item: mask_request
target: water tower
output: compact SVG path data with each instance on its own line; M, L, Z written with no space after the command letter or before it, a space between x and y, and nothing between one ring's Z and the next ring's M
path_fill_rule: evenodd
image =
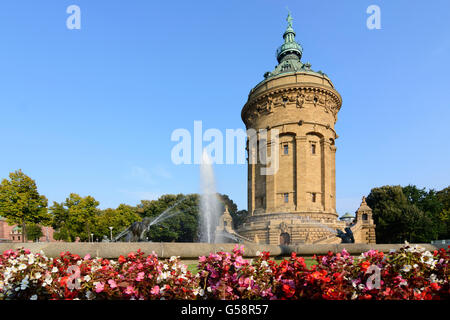
M334 128L342 103L342 99L329 77L324 72L312 70L311 65L301 61L304 48L295 40L296 34L292 25L292 18L289 13L287 20L289 25L283 35L284 42L276 52L278 64L272 72L266 72L263 80L250 91L247 102L242 109L241 116L247 129L266 130L269 137L275 128L279 132L278 151L279 170L273 175L263 175L261 169L265 166L259 162L248 164L248 204L249 216L246 222L238 228L238 233L250 239L258 239L258 243L275 244L306 243L328 243L341 242L329 231L345 227L345 223L338 220L336 209L336 184L335 155L336 151L335 140L339 137ZM258 143L255 150L246 150L259 155L259 148L266 148L269 156L273 146L268 138L267 143Z

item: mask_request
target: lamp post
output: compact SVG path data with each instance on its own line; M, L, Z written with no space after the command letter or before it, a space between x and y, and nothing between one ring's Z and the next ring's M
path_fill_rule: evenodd
M112 241L113 240L112 237L112 233L113 227L110 226L109 228L110 230L110 240Z
M94 235L95 234L91 233L91 242L94 242Z

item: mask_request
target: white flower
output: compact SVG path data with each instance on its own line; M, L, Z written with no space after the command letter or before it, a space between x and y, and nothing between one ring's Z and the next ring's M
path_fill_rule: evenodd
M31 296L30 299L31 300L37 300L38 296L35 294Z
M44 286L49 285L51 284L53 279L52 280L51 276L48 275L45 279L42 285L42 286L46 287Z
M34 264L35 261L34 256L31 255L28 260L28 263L29 265Z
M84 277L84 281L89 282L91 279L92 278L88 275L85 275Z
M51 271L53 273L54 273L58 272L58 268L57 267L53 267Z
M94 299L95 297L95 296L92 291L87 291L86 294L85 293L87 299L90 300Z
M36 272L34 276L36 280L37 279L39 279L43 276L42 275L40 272Z
M263 260L261 263L261 266L264 267L268 267L268 265L267 261Z
M431 274L430 278L430 282L433 283L437 282L437 278L436 274L432 273L434 274Z
M28 276L26 276L21 282L20 286L20 290L25 290L28 286L29 282L28 280Z
M411 265L404 265L402 269L400 270L404 272L408 272L412 269Z
M25 264L21 263L18 268L18 270L23 270L27 268L27 266Z
M164 264L163 267L164 270L168 270L168 265L166 264Z

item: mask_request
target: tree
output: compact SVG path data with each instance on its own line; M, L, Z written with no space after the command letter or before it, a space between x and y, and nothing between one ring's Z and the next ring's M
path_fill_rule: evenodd
M441 223L440 214L443 210L443 204L439 198L437 193L435 190L431 189L427 191L425 188L421 189L413 185L409 185L402 188L402 190L410 204L415 206L421 210L426 217L426 219L432 226L426 233L429 234L429 240L435 240L439 238L444 232L446 225Z
M0 185L0 216L4 216L9 224L21 224L24 242L26 240L26 223L38 223L46 225L51 221L47 211L47 204L48 202L46 197L38 193L35 181L25 174L20 169L9 174L9 179L3 179Z
M98 207L99 203L91 196L82 197L75 193L71 193L64 203L54 203L50 209L53 216L52 225L57 231L55 234L55 239L70 241L74 241L78 237L83 241L89 241L91 233L95 230L96 220L99 211Z
M109 208L104 210L99 211L95 224L95 229L94 233L97 238L101 239L105 234L110 238L110 233L115 236L134 222L142 219L140 215L137 212L137 208L124 204L120 204L117 209L113 209ZM113 228L111 232L110 228L111 227Z
M367 197L366 201L373 211L373 218L376 225L376 230L377 242L384 243L401 243L405 241L414 242L429 242L435 238L437 234L436 226L431 213L425 212L420 208L433 208L432 200L426 199L426 192L413 186L409 186L404 189L400 186L385 186L378 188L373 188Z
M42 228L40 225L36 224L27 224L26 227L26 235L27 239L30 239L34 241L40 239L43 235Z
M439 219L440 223L442 226L440 237L440 239L450 239L450 186L449 186L440 191L439 190L436 194L438 198L442 205L442 209L440 213L439 214Z

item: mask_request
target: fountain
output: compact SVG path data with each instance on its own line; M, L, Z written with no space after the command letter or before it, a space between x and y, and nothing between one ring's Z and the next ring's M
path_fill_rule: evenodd
M199 219L199 238L200 242L212 243L216 242L215 238L216 229L219 223L219 218L221 215L221 204L216 191L214 174L212 165L212 161L205 148L202 155L202 161L200 167L200 196ZM146 241L145 235L148 231L150 227L178 214L181 212L172 210L186 198L182 198L169 208L155 218L145 217L139 222L135 222L113 239L114 242L121 241L129 242L142 241Z
M155 218L145 217L139 222L135 222L132 224L113 239L113 242L116 242L122 239L123 241L128 242L146 241L145 235L149 230L151 226L162 222L163 221L180 213L180 211L173 211L173 209L181 203L185 198L185 196L176 202L171 206L165 210L158 216Z
M221 205L216 191L214 174L212 165L212 161L205 148L202 155L202 161L200 167L200 187L201 191L200 198L200 242L213 243L215 242L215 232L218 225L220 214L221 216Z

